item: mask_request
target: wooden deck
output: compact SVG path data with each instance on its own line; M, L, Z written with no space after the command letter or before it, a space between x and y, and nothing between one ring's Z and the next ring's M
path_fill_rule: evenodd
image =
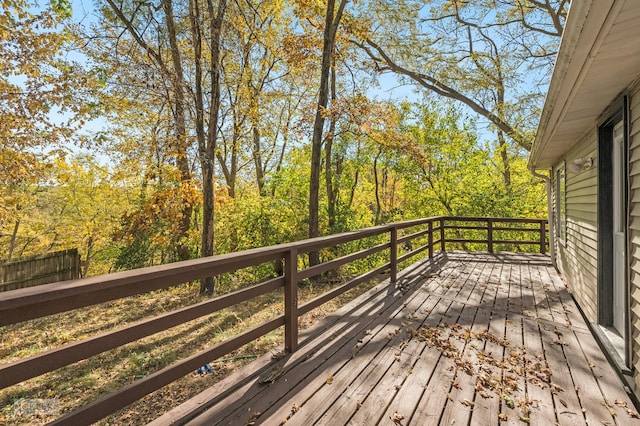
M449 252L433 260L416 264L399 275L398 285L391 289L386 281L340 310L312 330L300 334L306 338L297 352L280 359L263 358L153 422L159 424L217 425L281 424L286 420L286 425L496 425L500 424L565 425L640 425L627 411L634 409L621 381L607 362L559 276L545 255L487 254Z

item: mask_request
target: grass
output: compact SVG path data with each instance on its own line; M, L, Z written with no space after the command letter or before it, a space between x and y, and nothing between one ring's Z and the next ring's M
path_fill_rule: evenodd
M156 334L10 387L0 390L0 424L43 424L84 405L196 352L240 333L256 325L283 314L283 294L280 290ZM0 328L0 360L2 364L44 352L61 345L122 327L128 324L204 300L198 294L198 283L191 283L124 299ZM260 355L273 351L282 345L284 332L282 327L211 363L214 373L205 375L188 375L160 389L99 423L103 425L141 424L149 422L171 408L192 397ZM299 318L300 327L306 329L381 280L377 279L363 284ZM300 301L308 300L327 291L341 280L300 286L299 297ZM19 409L26 401L31 404L27 410Z

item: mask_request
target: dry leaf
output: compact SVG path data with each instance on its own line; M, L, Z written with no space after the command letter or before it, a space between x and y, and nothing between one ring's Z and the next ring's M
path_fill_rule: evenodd
M474 403L470 401L469 401L466 399L463 400L459 402L462 402L460 403L468 407L473 407L474 405Z
M391 420L396 424L402 424L402 420L405 418L404 415L401 414L396 411L394 411L394 412L390 417Z
M326 384L331 384L333 382L334 378L333 376L329 376L326 380Z
M554 383L551 383L550 386L551 392L554 394L556 394L563 391L563 389L558 385Z
M498 419L501 421L507 421L508 419L508 415L505 413L499 413L498 415Z
M514 409L515 407L515 403L511 396L507 394L503 394L503 396L502 397L505 402L505 403L509 408Z
M292 407L292 411L291 409L292 414L296 413L300 410L300 406L299 405L294 403Z
M614 409L610 406L608 402L604 401L606 402L603 404L609 411L612 416L615 417L617 414Z
M272 353L271 358L275 360L277 360L281 359L287 355L288 354L284 351L279 351L281 352Z
M251 417L250 417L245 425L246 426L254 426L256 423L256 419L263 413L259 412L254 412L256 413L252 413Z
M629 416L633 418L640 419L640 413L637 412L637 411L627 408L626 409L626 410Z

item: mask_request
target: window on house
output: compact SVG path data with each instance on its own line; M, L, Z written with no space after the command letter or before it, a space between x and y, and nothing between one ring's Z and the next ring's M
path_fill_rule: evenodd
M556 228L557 226L556 233L558 238L563 244L566 240L566 179L565 168L564 167L557 169L556 176Z

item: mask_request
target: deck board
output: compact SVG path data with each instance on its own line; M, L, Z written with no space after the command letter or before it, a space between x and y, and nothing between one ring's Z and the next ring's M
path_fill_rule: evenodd
M585 425L590 424L640 424L616 403L633 407L621 381L607 362L564 284L545 256L532 254L474 254L451 251L436 262L414 264L399 275L400 286L380 285L342 308L315 331L300 333L308 337L297 352L280 359L261 363L253 375L244 374L239 384L205 394L188 406L172 410L153 424L226 425L266 424L309 425L444 425L457 424L480 425L522 425L527 418L531 424ZM260 379L278 367L283 373L271 384L259 384ZM186 412L192 413L180 422L179 415Z

